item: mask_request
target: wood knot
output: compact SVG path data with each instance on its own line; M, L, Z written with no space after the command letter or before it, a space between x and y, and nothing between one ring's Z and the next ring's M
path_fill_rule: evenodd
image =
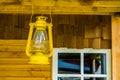
M88 6L93 4L94 2L94 0L79 0L80 4L84 6Z

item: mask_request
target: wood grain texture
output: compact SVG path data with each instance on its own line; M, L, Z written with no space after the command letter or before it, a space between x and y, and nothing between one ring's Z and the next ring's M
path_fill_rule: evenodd
M110 49L112 45L111 44L111 40L106 39L108 40L104 39L102 39L101 44L101 48L104 49Z
M1 64L0 67L0 71L12 71L10 70L15 71L49 71L47 72L51 71L51 65L37 65L31 64L25 63L27 64L18 64L20 63L16 64L12 64L14 63L9 64L5 63L7 64Z
M52 74L51 76L52 72L51 74L52 67L51 69L51 64L49 65L36 65L27 63L29 62L29 60L25 53L26 40L0 40L0 80L51 80Z
M100 49L101 47L101 38L96 38L94 39L93 40L93 48L96 49Z
M76 41L76 48L80 49L84 48L84 38L79 36L77 36Z
M61 47L78 48L82 48L82 45L78 45L81 44L80 39L79 41L80 37L84 39L84 38L88 39L88 38L92 40L92 39L97 38L106 39L106 41L111 39L111 27L110 22L111 20L110 15L64 15L58 15L53 14L52 16L53 28L53 46L56 47ZM5 14L1 14L0 17L4 20L1 23L2 29L1 27L0 37L1 35L0 46L0 51L9 51L7 52L14 51L25 51L26 41L28 36L29 26L29 20L31 15L29 14L9 14L11 15ZM32 19L33 22L36 15L37 16L40 14L35 14ZM90 49L91 48L93 48L93 46L90 46L92 44L89 44ZM49 15L45 15L48 17L49 19ZM11 39L16 39L16 42L15 40L11 41L13 40ZM2 39L6 39L7 40L2 40ZM48 18L48 22L50 21ZM3 27L6 26L8 27ZM5 30L8 29L10 30ZM11 19L8 19L9 18ZM10 33L12 34L9 34ZM10 36L11 35L13 36ZM82 39L81 40L82 42Z
M103 36L103 39L109 39L110 41L111 37L111 27L112 25L108 22L113 21L110 19L112 18L108 16L104 16L103 24L104 22L104 24L102 28L103 28L103 34L102 32ZM107 18L106 19L106 17L107 17ZM106 23L106 24L105 25L105 23Z
M40 78L28 77L1 77L0 80L46 80L48 78ZM48 80L50 80L49 77Z
M5 46L12 45L12 46L16 45L17 47L17 45L21 46L25 46L27 41L25 40L19 40L21 39L17 40L19 39L15 40L5 40L1 39L0 42L0 46Z
M25 51L26 46L0 46L0 51Z
M0 51L25 51L26 45L26 40L0 40Z
M45 71L0 71L0 77L37 77L41 78L50 77L51 75L50 76L51 72Z
M84 39L84 45L83 43L84 47L85 48L89 48L89 39L87 38Z
M7 58L3 57L5 58L0 58L0 64L27 64L29 60L28 58Z
M0 58L27 58L27 54L26 56L25 51L6 51L8 52L4 51L1 51L0 54Z
M118 17L113 16L112 19L112 67L113 71L112 69L113 80L119 80L120 78L120 73L119 75L120 67L120 63L119 65L120 59L120 18Z
M22 1L20 5L20 2L19 5L14 4L6 3L8 1L5 1L1 2L0 13L11 13L26 14L31 14L32 9L35 11L33 12L37 14L40 13L38 14L42 13L46 13L46 14L50 13L50 9L53 15L54 14L110 14L110 12L119 12L120 10L120 1L117 0L113 1L94 1L91 3L86 3L81 1L75 0L70 1L66 0L60 0L56 1L52 0L49 2L48 0L44 0L40 1L42 0L37 1L31 0L33 1L29 3L29 4L28 6L28 1L22 0L23 2ZM34 4L34 5L33 9L32 6L31 8L32 4Z
M27 33L27 24L25 27L21 27L24 26L24 20L25 20L23 15L21 16L19 15L19 17L23 17L19 20L23 20L22 22L16 21L15 24L16 26L14 30L16 30L16 34L17 32L16 28L17 28L19 33L15 35L18 37L16 37L17 39L3 39L0 40L0 79L3 80L33 80L52 80L52 64L48 65L32 65L28 64L28 59L25 53L26 44L27 40L23 40L21 39L26 38L27 35L24 35L24 33ZM55 16L54 16L56 21L54 23L55 25L53 29L54 42L54 46L56 47L60 47L77 48L92 48L99 49L103 47L101 46L104 44L103 48L111 48L110 45L111 44L110 39L111 38L108 33L106 33L104 37L104 35L101 35L102 30L101 27L106 23L102 23L102 25L96 24L99 23L99 20L95 22L94 21L98 19L100 19L94 16L85 15L83 16L78 15L78 17L72 15L72 17L70 17L70 15L65 18L65 19L69 21L64 22L64 19L59 25L58 22L58 17L59 15ZM117 42L116 42L112 42L115 44L113 45L117 47L118 48L114 48L114 51L118 49L119 49L119 45L120 44L116 44L120 41L119 38L119 30L118 26L114 34L115 36L114 41L116 41L117 38ZM116 53L118 54L113 54L114 56L114 61L119 62L119 50ZM116 63L114 63L114 67L120 67L120 65ZM119 76L119 74L115 73L116 71L116 69L114 69L114 76ZM106 38L104 40L106 41L102 42L103 41L102 37ZM12 22L11 22L7 24L10 25L11 25ZM89 28L85 28L85 26L91 27ZM118 36L117 37L115 34L117 34L118 34ZM69 18L73 19L71 20L69 20ZM110 29L110 26L107 27ZM88 19L87 17L89 17L89 21ZM19 26L17 25L22 24ZM6 36L9 38L11 37ZM108 23L110 23L109 20ZM9 33L5 34L8 35L8 34ZM4 25L3 23L2 26ZM66 16L65 14L64 16ZM63 16L62 18L64 18ZM11 29L10 31L12 31ZM13 34L12 37L13 38ZM109 38L107 37L109 36ZM115 80L117 80L116 78ZM23 30L24 29L26 30ZM26 32L23 32L24 31ZM116 74L118 75L115 75Z

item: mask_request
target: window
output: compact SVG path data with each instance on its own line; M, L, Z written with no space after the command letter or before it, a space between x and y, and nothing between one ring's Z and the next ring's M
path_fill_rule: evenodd
M60 48L56 48L54 49L53 60L53 80L111 80L111 56L110 49L74 49Z

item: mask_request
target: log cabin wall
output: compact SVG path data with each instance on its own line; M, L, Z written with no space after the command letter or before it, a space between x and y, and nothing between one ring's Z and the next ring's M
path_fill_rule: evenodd
M25 49L27 37L28 37L29 25L31 15L27 14L0 14L0 40L0 80L52 80L52 64L48 65L34 65L28 64L28 60L29 60L25 54ZM82 49L83 48L90 48L101 49L99 48L106 49L111 49L111 16L105 15L80 15L52 15L53 23L53 42L54 48L57 47L57 48L61 47L74 48ZM40 15L38 14L34 15L33 16L32 21L34 21L35 16ZM49 15L45 15L48 16L49 18ZM50 22L50 20L47 21Z

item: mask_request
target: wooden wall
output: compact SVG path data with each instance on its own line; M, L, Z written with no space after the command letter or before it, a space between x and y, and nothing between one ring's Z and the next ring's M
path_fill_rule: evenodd
M101 48L106 49L111 48L111 17L107 15L87 15L52 15L53 29L53 41L54 47L60 47L77 48ZM29 28L29 24L31 16L32 15L26 14L0 14L0 39L25 39L26 41L28 34ZM40 14L36 14L32 16L32 21L36 20L35 19L34 17ZM50 22L50 19L48 19L48 22ZM51 16L47 15L45 15L49 17Z
M52 70L51 72L52 68L52 67L51 63L50 65L39 65L29 64L28 62L29 60L25 53L26 40L0 40L0 80L52 80L51 78L52 72L51 74Z
M98 15L94 16L90 15L72 15L64 16L66 15L62 15L58 16L53 16L53 22L54 24L53 31L54 29L53 33L54 47L60 47L77 48L111 48L111 20L110 16L102 16Z
M31 15L29 15L23 14L25 15L17 14L0 14L0 80L52 80L52 63L49 65L36 65L28 64L28 60L29 60L25 53L25 49L28 33L29 29L29 25ZM78 49L85 48L98 48L96 49L102 48L107 49L111 49L111 17L106 15L107 16L94 15L96 16L88 15L52 15L53 27L53 42L54 48L57 47L80 48ZM34 17L39 14L35 14L37 15L33 15L33 17L32 21L34 21ZM47 21L50 22L50 20Z
M17 14L19 15L13 14L0 14L0 38L3 39L27 39L29 28L29 24L30 16L28 15L21 15Z

